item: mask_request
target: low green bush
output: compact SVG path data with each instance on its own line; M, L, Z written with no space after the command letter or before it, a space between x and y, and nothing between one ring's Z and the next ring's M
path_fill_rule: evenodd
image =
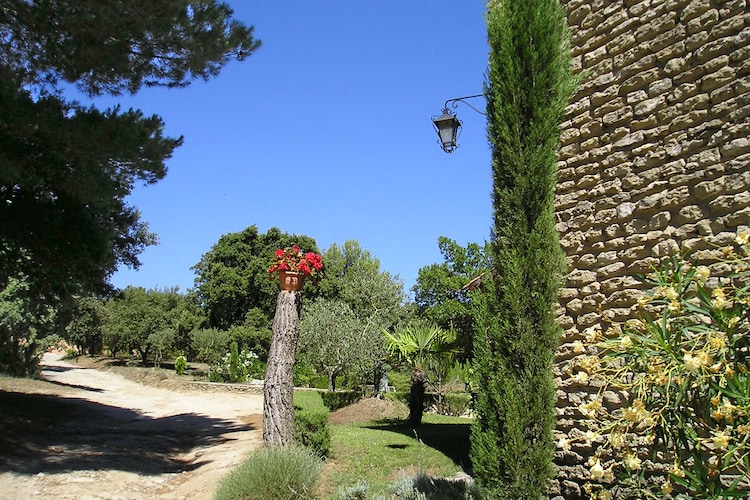
M236 468L221 480L214 498L218 500L276 500L309 499L314 498L314 491L322 469L322 461L310 450L300 446L262 448L255 451Z
M390 491L392 499L405 500L480 500L479 491L473 483L468 483L465 481L455 481L442 478L431 477L423 472L420 472L414 476L408 477L403 476L391 485Z
M295 418L294 422L295 432L295 441L303 446L307 447L320 457L326 457L330 451L331 441L331 430L328 418L329 413L327 409L323 410L318 409L310 410L304 410L299 408L295 408Z
M397 392L401 392L403 391L407 392L410 390L411 382L411 376L410 372L389 371L387 374L390 386L394 387Z
M178 356L175 360L174 365L175 370L178 375L183 375L187 369L188 365L187 361L185 357L181 355L182 356Z
M466 393L448 393L443 398L442 404L438 404L438 413L443 415L452 416L462 416L469 408L472 401L470 395Z
M384 399L391 401L405 403L403 404L408 404L410 392L408 391L396 391L392 392L388 392L383 394Z
M358 401L362 396L361 392L357 391L346 391L334 392L329 391L321 393L324 404L331 412L341 408L348 406Z

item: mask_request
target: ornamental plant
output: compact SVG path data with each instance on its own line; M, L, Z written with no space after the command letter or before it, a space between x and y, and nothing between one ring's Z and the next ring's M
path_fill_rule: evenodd
M611 327L603 336L595 331L587 332L592 344L579 346L591 356L579 357L577 379L601 388L578 408L591 428L580 439L598 446L589 463L591 479L608 485L590 483L585 487L593 499L615 497L724 499L750 496L750 329L748 322L750 310L750 229L737 232L734 244L723 249L723 258L710 265L689 264L676 256L645 279L654 289L639 301L642 317ZM625 406L609 409L607 404L619 395L625 398ZM557 446L567 450L572 440L562 437Z
M270 274L281 271L295 272L318 279L322 273L323 267L322 256L313 252L309 252L303 253L297 245L282 249L277 249L268 270Z

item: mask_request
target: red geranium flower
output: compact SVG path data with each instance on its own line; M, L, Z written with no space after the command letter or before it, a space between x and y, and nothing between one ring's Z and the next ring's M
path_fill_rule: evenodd
M311 276L316 279L319 278L323 270L323 264L322 257L318 254L311 252L303 253L297 245L276 250L273 258L268 270L269 273L274 273L280 271L298 272L306 276Z

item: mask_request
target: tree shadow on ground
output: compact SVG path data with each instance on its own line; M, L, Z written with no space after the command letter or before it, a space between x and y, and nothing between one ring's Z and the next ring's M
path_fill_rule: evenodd
M423 424L416 428L403 422L383 421L373 423L366 426L367 428L397 433L411 437L439 451L448 457L468 474L471 474L470 447L470 435L471 423L444 424L440 423Z
M78 470L118 470L147 475L174 473L192 470L208 462L198 460L189 453L196 448L220 444L232 440L231 433L253 430L253 426L191 413L154 418L132 410L96 403L82 399L47 395L0 391L0 469L21 474L60 473Z

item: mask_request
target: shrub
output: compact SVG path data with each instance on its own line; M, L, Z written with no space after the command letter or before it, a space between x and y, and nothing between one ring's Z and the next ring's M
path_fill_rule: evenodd
M338 500L370 500L372 497L370 493L370 487L366 481L360 480L357 484L347 487L339 487L338 494Z
M257 376L260 368L263 364L259 361L258 357L254 352L243 349L240 352L236 342L231 342L230 347L230 351L225 354L218 364L215 365L209 375L210 381L220 382L241 383Z
M320 394L326 407L332 411L348 406L358 401L363 395L358 391L350 391L334 392L328 391Z
M468 483L465 481L455 481L442 478L437 478L431 477L420 471L417 475L409 477L403 476L391 485L390 491L392 498L402 500L472 500L481 498L474 483Z
M175 359L174 366L175 370L178 375L183 375L187 369L188 367L187 361L185 357L181 355Z
M255 451L241 464L221 480L215 495L215 500L234 500L238 499L255 500L313 499L315 487L322 469L322 461L311 451L300 446L263 448Z
M408 404L410 392L408 391L396 391L394 392L389 392L384 394L383 397L384 399L395 402L400 402L406 404Z
M748 317L750 313L750 295L747 284L750 273L750 230L736 234L741 256L731 247L724 248L727 258L710 267L690 265L676 257L646 279L654 290L638 302L644 309L642 319L632 319L605 332L603 340L597 331L588 332L591 341L602 340L587 348L589 353L603 352L601 360L596 355L580 358L577 378L590 380L600 388L599 393L578 407L591 429L583 439L599 446L589 463L591 480L611 480L618 476L617 487L625 486L651 497L669 496L672 492L686 492L693 498L715 499L747 496L750 491L750 368ZM623 408L609 412L604 398L605 390L629 396ZM599 499L612 495L599 485L587 484L588 492ZM661 470L648 470L648 458L667 465ZM558 444L564 450L572 441L563 437ZM714 271L724 271L724 277L709 278Z
M447 393L443 398L442 402L439 404L437 409L439 414L453 416L461 416L468 410L471 404L471 395L464 393Z
M330 450L331 440L331 430L328 418L328 410L304 410L299 408L295 408L295 419L294 423L295 431L295 441L305 447L311 450L319 456L323 457L327 456Z

